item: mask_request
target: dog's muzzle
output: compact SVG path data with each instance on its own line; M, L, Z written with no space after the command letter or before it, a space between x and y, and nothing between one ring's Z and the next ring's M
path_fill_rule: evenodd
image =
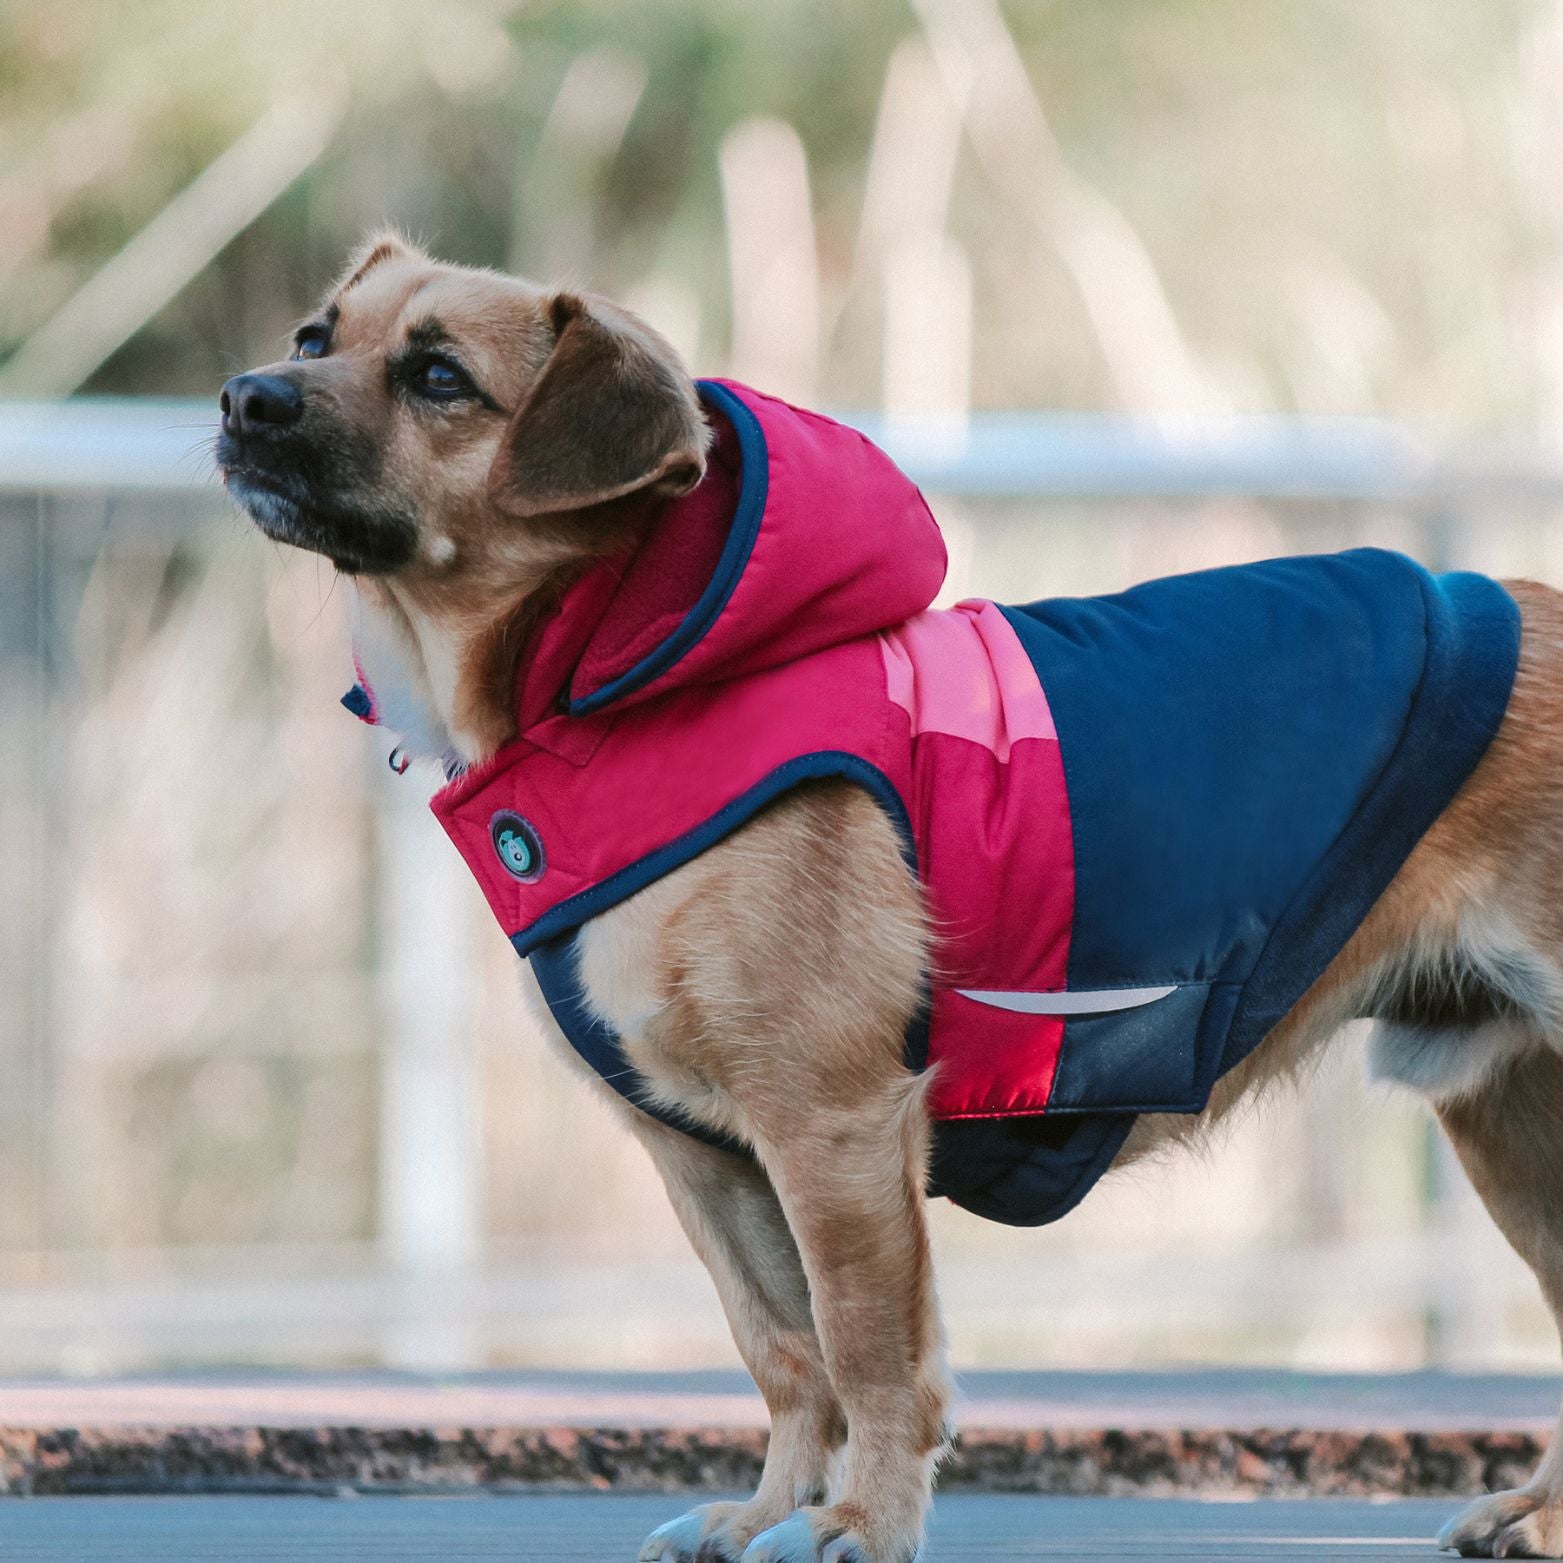
M275 372L253 371L230 378L220 393L221 425L215 444L215 458L226 488L268 537L325 555L346 573L384 572L398 568L413 555L416 527L400 506L388 505L376 495L371 470L375 464L348 435L307 426L305 392L292 378Z
M287 458L288 434L300 423L305 407L300 387L276 374L250 372L230 378L220 392L221 424L215 451L218 467L231 494L268 534L284 541L298 541L297 522L306 497L305 486Z

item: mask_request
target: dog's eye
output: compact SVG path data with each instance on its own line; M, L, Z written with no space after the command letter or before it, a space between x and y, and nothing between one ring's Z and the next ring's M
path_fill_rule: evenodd
M315 326L301 330L295 340L294 358L300 360L321 358L325 355L328 342L327 332Z
M463 370L451 361L441 358L433 358L424 363L415 373L414 382L419 391L429 396L437 398L453 398L467 394L471 388L471 382Z

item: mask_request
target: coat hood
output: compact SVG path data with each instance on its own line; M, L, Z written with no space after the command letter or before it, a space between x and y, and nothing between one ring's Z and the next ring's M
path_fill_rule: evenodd
M522 730L558 712L581 716L752 673L900 623L931 605L947 571L944 542L921 494L885 454L854 429L729 381L703 381L697 385L714 434L706 476L694 491L669 505L631 554L603 562L571 587L539 632L523 670L518 695Z

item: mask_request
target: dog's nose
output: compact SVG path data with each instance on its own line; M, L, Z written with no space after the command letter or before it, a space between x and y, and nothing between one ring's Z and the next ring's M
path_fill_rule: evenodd
M299 419L303 406L302 396L296 385L279 376L257 373L246 373L231 378L223 387L220 396L223 431L234 436L267 432L287 427Z

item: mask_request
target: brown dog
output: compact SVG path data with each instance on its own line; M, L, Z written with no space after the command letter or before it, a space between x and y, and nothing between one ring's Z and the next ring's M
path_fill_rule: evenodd
M786 794L727 839L589 923L581 940L580 979L593 1010L617 1026L633 1064L666 1102L754 1149L739 1157L627 1110L720 1294L739 1347L772 1413L772 1438L760 1488L749 1502L703 1506L653 1533L641 1559L744 1559L746 1563L909 1563L918 1553L949 1398L922 1205L929 1134L922 1081L904 1068L902 1041L933 953L916 885L883 810L847 782L817 782ZM430 744L477 763L514 736L517 668L540 616L589 564L630 543L662 497L687 493L703 475L708 435L692 383L666 342L608 302L436 263L401 239L380 237L360 252L286 361L228 382L217 454L229 490L269 535L327 556L350 578L381 638L396 644ZM1295 1070L1353 1017L1420 1015L1420 1029L1386 1026L1375 1048L1378 1071L1428 1095L1483 1198L1563 1321L1563 720L1563 597L1535 584L1515 583L1524 623L1520 670L1503 728L1486 757L1329 969L1257 1051L1222 1080L1203 1115L1142 1117L1114 1166L1195 1136L1249 1094ZM1563 1557L1563 1437L1526 1487L1476 1501L1441 1538L1467 1555ZM803 983L776 952L809 952L813 979Z

